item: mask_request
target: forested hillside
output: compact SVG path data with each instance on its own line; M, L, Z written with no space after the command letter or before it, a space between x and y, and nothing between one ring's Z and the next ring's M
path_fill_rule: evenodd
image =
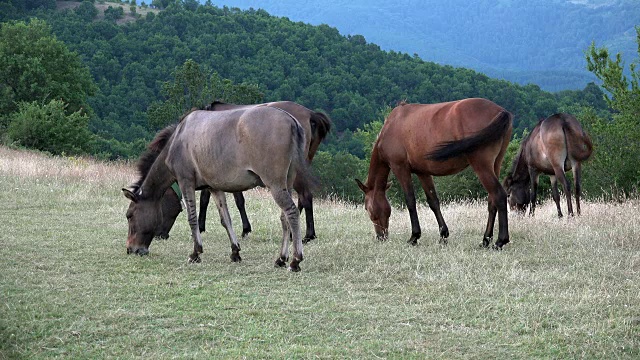
M344 36L335 28L325 25L315 26L271 15L263 10L243 10L199 4L194 0L152 2L160 7L150 11L147 4L113 3L98 1L70 2L13 0L2 4L2 35L0 47L0 133L2 142L35 148L59 154L89 153L104 158L135 158L159 128L176 120L181 111L219 99L243 103L262 101L291 100L328 114L333 120L332 132L314 161L314 166L325 184L325 193L352 199L358 196L352 178L366 176L366 159L386 113L400 100L419 103L433 103L480 96L494 101L514 114L515 138L508 155L513 155L523 134L541 119L560 111L583 114L607 143L606 158L622 160L618 170L625 169L624 182L625 191L637 184L637 151L635 147L622 149L610 126L615 126L601 88L591 82L581 90L549 93L532 84L524 86L492 78L472 70L437 64L406 53L383 50L360 35ZM452 197L485 194L473 176L463 174L444 187ZM601 80L613 79L615 83L609 90L629 87L629 83L616 80L617 71L607 60L610 54L604 53L593 70ZM628 122L615 131L635 140L634 113L626 110L625 99L635 100L634 95L623 99L620 112L628 112ZM608 177L607 163L600 162L599 176ZM614 76L603 73L613 68ZM594 183L591 188L598 190L601 185Z
M384 49L418 54L423 60L474 69L493 77L503 78L521 84L534 83L547 90L581 89L595 77L585 69L584 51L592 41L608 46L613 51L623 53L627 61L631 61L636 50L634 26L640 23L640 4L635 0L585 0L581 1L553 0L526 1L520 0L474 0L428 1L405 0L396 1L372 0L329 0L320 2L308 0L210 0L214 5L231 7L265 9L272 14L317 25L325 23L338 28L342 34L362 34L368 41L378 44Z
M264 100L290 99L298 101L310 108L321 109L331 114L338 132L353 131L376 118L380 109L403 99L413 102L432 103L471 97L489 98L514 113L519 132L535 123L538 119L558 110L562 102L559 96L541 91L536 85L520 86L504 81L495 80L474 71L438 65L403 53L382 51L377 45L366 42L362 36L343 36L334 28L325 25L313 26L272 16L264 11L243 11L211 6L190 7L172 4L158 14L150 13L136 21L120 25L111 19L97 20L93 14L81 11L80 7L59 12L41 11L36 15L51 25L55 35L80 55L89 68L100 91L88 101L97 115L92 124L94 131L110 134L120 141L131 141L140 137L147 137L155 130L148 127L147 108L160 97L161 82L171 80L171 72L190 58L236 83L254 83L264 92ZM596 105L600 99L596 88L579 95L589 104Z

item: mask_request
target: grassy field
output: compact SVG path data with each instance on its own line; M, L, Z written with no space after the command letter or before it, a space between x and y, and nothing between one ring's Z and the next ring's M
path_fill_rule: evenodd
M169 240L153 241L149 257L125 255L127 201L119 191L136 177L131 165L103 164L76 158L53 158L0 147L0 358L281 358L396 358L437 359L474 358L485 359L546 358L640 358L640 201L632 199L620 204L586 202L582 218L556 219L553 204L542 204L534 218L510 216L511 243L501 252L478 249L486 219L486 203L450 204L442 209L452 234L448 246L438 245L436 221L427 206L419 209L424 234L417 248L404 243L411 233L407 212L394 209L388 243L376 242L364 208L335 202L318 202L316 216L319 239L307 245L301 274L272 267L278 251L280 230L278 210L264 191L249 191L246 201L255 232L242 243L242 263L229 262L230 244L213 211L201 264L186 264L192 246L185 214L181 214ZM234 226L241 228L236 215Z

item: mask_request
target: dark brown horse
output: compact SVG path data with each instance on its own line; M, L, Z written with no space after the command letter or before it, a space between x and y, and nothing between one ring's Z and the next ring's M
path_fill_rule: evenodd
M249 110L211 111L192 111L176 126L168 127L157 135L149 151L141 159L138 166L142 176L131 188L122 190L131 203L127 212L129 229L127 241L127 253L148 254L148 248L162 221L163 215L162 199L172 183L177 181L185 202L195 248L189 258L191 262L199 262L202 244L195 207L195 190L207 188L214 194L221 219L231 242L231 261L240 261L240 247L232 226L226 203L225 192L245 191L257 186L266 186L281 209L281 220L283 232L282 244L276 266L285 266L288 260L289 238L293 244L293 258L289 266L291 271L300 271L299 263L304 259L299 224L299 212L290 195L295 177L304 182L308 177L308 168L305 156L306 142L304 130L292 115L280 109L269 107L257 107Z
M576 209L579 216L580 212L581 178L581 162L586 161L591 155L593 146L589 137L584 131L575 117L565 113L560 113L551 116L539 122L528 136L522 141L520 149L514 160L510 174L505 179L503 183L509 196L509 204L511 209L524 213L528 204L530 204L530 215L534 215L538 182L540 173L550 175L552 187L552 196L556 204L559 218L563 216L560 205L560 196L558 190L558 179L562 183L567 200L568 212L572 217L574 215L571 197L571 186L565 175L566 171L573 170L576 198Z
M211 111L236 110L245 110L262 106L272 107L281 109L289 113L297 119L305 131L307 142L305 146L305 156L310 164L317 151L319 146L330 130L331 126L331 121L324 113L312 111L298 103L287 101L281 101L251 105L238 105L219 102L214 102L204 109ZM298 194L298 207L300 211L305 210L306 232L303 243L316 238L313 213L312 191L311 184L295 179L293 187ZM170 230L181 209L181 203L172 189L168 189L165 200L163 205L169 209L165 214L162 228L158 236L167 238ZM246 213L245 200L242 192L233 192L234 198L240 214L243 226L242 238L248 235L252 229ZM199 227L201 232L205 232L206 215L210 197L210 192L206 189L202 189L200 198Z
M499 249L509 242L507 211L507 196L498 179L500 168L512 131L512 114L487 99L474 98L438 104L406 104L394 108L386 120L373 147L367 180L365 184L356 179L357 184L365 194L365 207L373 223L378 239L383 240L387 238L391 208L385 193L389 186L387 182L390 170L396 176L403 190L411 221L412 233L408 242L415 245L422 234L416 210L416 198L411 179L412 172L417 175L425 192L429 206L436 216L442 242L450 235L442 215L432 176L444 176L458 173L470 165L489 194L489 216L482 244L487 248L492 240L496 214L499 213L499 235L494 247Z

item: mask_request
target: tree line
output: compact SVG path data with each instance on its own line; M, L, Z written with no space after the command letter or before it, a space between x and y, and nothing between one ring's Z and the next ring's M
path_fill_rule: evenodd
M50 11L51 1L43 1L40 7L19 7L20 0L13 0L12 20L3 18L0 43L0 100L0 130L3 142L32 147L58 154L84 153L107 159L136 157L157 130L174 121L184 110L215 100L243 103L292 99L312 109L325 111L333 120L335 130L318 153L314 166L324 184L322 195L354 200L360 198L351 178L365 177L368 153L386 114L398 100L425 103L441 102L470 97L487 97L515 114L515 133L510 152L515 152L518 142L540 119L560 111L576 113L595 138L596 154L591 164L585 166L585 191L596 196L615 189L627 195L637 187L639 174L628 169L631 163L638 165L638 148L630 145L621 153L618 135L637 140L637 109L627 104L637 102L637 74L633 68L634 80L619 80L608 86L613 73L624 79L620 61L611 60L606 49L591 48L587 58L591 71L602 80L607 96L600 86L590 84L582 90L549 93L532 84L524 86L493 79L471 70L438 65L407 54L381 51L377 45L368 43L360 36L343 36L327 25L313 26L271 16L262 10L247 11L168 0L165 9L157 14L150 12L134 21L120 25L111 17L98 18L93 1L85 1L72 10ZM480 184L470 174L463 172L460 176L438 180L444 198L462 198L482 196ZM606 177L610 159L622 162L615 177ZM589 167L593 169L593 184L589 184Z

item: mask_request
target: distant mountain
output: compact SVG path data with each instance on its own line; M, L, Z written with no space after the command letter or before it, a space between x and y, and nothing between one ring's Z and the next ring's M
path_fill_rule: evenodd
M474 69L493 77L501 78L523 84L534 83L549 91L583 88L587 83L596 79L586 69L584 53L593 40L599 46L606 46L613 52L621 52L627 63L636 56L635 25L640 25L640 6L637 0L541 0L535 1L513 0L450 0L446 1L424 0L323 0L210 0L216 6L263 9L274 15L316 25L322 23L335 27L344 35L363 35L367 41L378 45L383 49L415 54L428 61Z

